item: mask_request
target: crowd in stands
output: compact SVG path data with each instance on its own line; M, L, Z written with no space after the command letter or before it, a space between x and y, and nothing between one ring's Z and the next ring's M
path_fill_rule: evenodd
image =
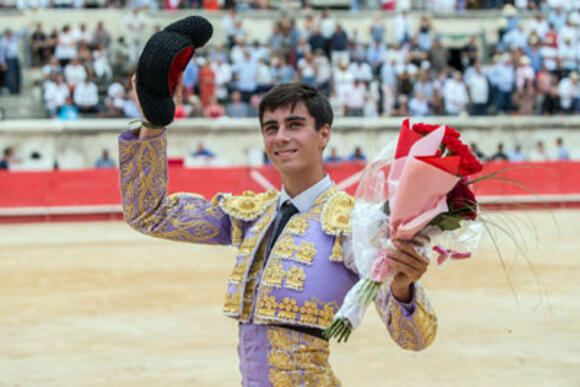
M539 5L548 7L544 13L538 12L530 23L522 23L514 6L506 5L502 12L502 24L498 32L498 42L489 58L483 58L477 38L470 38L458 55L452 56L425 14L415 26L406 11L398 12L394 22L394 44L386 44L386 28L382 11L376 11L369 24L358 31L346 32L328 10L308 13L301 28L284 11L274 24L266 42L248 41L243 16L232 8L223 16L222 25L228 39L223 42L216 42L197 53L185 70L183 98L176 110L176 117L256 117L260 97L277 83L297 81L313 84L328 96L337 116L353 117L510 114L573 114L580 111L580 82L578 71L580 60L580 11L575 8L549 7L552 1L542 1ZM28 37L33 66L42 67L42 93L47 116L68 119L87 116L139 118L139 113L130 90L128 81L143 47L147 20L140 8L135 7L125 17L128 34L114 40L101 21L93 32L82 24L75 26L66 25L45 30L39 23ZM17 45L23 34L6 30L0 42L0 81L11 94L20 92L20 66Z

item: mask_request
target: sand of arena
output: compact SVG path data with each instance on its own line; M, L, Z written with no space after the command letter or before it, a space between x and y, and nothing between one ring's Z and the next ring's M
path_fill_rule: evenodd
M239 386L236 323L220 314L226 279L233 263L233 249L163 241L140 235L121 222L92 222L88 223L54 223L0 226L0 386ZM331 361L337 374L347 386L580 386L580 254L577 246L580 235L580 210L489 213L489 220L511 228L514 235L526 247L526 256L539 276L538 281L521 253L518 257L509 238L499 236L512 291L490 238L485 237L477 258L439 268L432 266L423 281L439 317L439 333L431 348L418 353L401 350L392 342L373 309L346 345L333 343Z

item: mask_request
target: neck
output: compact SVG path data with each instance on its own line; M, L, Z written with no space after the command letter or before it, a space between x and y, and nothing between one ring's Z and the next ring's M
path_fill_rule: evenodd
M314 185L324 178L325 174L321 166L320 170L314 171L307 174L301 173L294 175L290 175L282 176L282 183L284 188L290 197L295 197L306 190Z

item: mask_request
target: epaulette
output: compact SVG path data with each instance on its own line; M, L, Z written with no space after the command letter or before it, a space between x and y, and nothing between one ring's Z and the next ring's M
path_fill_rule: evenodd
M342 261L343 256L342 241L342 236L351 233L351 225L350 223L352 212L355 202L353 197L343 192L339 191L329 198L322 209L321 220L322 228L325 233L336 237L330 259L333 261Z
M223 195L220 199L222 200L216 200L220 208L227 214L236 219L247 221L251 221L256 219L263 214L272 203L278 199L279 193L274 190L261 193L255 193L251 191L245 191L241 196Z

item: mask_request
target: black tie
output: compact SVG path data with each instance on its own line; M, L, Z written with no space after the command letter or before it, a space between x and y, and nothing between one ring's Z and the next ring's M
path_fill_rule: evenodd
M277 220L278 224L275 230L268 249L268 255L271 250L277 239L284 228L284 227L291 217L298 212L297 208L289 201L285 201L282 206L280 210L277 215Z

